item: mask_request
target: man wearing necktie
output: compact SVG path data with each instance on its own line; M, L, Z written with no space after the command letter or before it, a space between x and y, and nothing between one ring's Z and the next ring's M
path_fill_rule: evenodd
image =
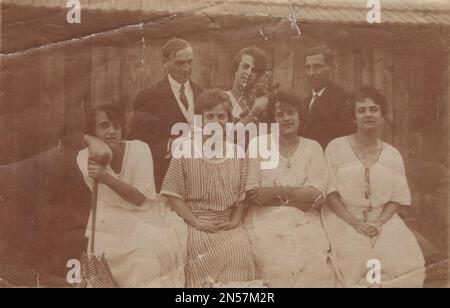
M305 70L308 81L312 89L310 96L307 99L303 110L304 117L303 121L302 136L318 141L322 146L324 150L331 141L339 137L350 135L353 129L352 121L349 115L347 106L348 94L341 88L331 81L331 73L334 66L334 55L332 50L326 46L318 46L308 50L305 59Z
M146 142L149 146L152 152L154 164L155 180L157 192L159 192L170 162L172 141L179 136L172 136L171 131L173 126L178 123L185 123L192 124L195 113L195 99L199 96L202 91L202 87L191 81L191 77L194 59L194 55L192 47L186 41L179 39L172 39L162 49L162 56L167 74L164 79L155 85L145 88L138 94L134 104L134 116L129 139L136 139Z

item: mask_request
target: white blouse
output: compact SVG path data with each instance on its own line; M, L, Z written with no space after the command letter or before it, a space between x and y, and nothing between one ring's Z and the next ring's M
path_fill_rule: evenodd
M376 162L369 167L370 187L371 192L370 196L366 199L366 167L355 154L348 137L342 137L331 142L327 148L325 155L329 166L331 178L330 184L327 190L327 194L334 192L338 192L347 206L351 208L359 208L364 209L380 207L390 202L394 202L406 206L411 205L411 196L406 177L405 169L403 160L399 151L389 144L384 143L382 152L377 162Z

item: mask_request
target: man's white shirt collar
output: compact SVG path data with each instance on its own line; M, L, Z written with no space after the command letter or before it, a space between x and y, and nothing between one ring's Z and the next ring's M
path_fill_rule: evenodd
M189 79L184 85L184 87L185 95L187 99L189 106L188 110L186 110L186 108L182 102L181 101L180 96L180 92L182 85L171 77L170 73L168 76L169 83L171 87L173 93L178 103L179 107L182 112L188 123L193 123L193 119L195 114L194 100L194 96L192 88Z
M178 92L176 93L179 93L181 89L182 85L183 84L181 84L171 77L170 73L168 76L169 82L172 88ZM189 87L190 87L190 82L189 80L184 84L185 90L186 92Z
M315 102L316 97L321 97L327 88L328 87L324 87L323 89L318 92L314 91L314 88L312 91L312 97L310 103L309 108L311 108Z
M313 90L312 91L313 97L316 96L321 97L327 88L328 87L324 87L323 89L318 92L317 92Z

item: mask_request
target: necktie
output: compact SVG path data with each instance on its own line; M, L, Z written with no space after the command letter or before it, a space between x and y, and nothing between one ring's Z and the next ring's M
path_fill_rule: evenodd
M316 102L319 97L320 96L316 93L314 93L314 95L309 107L309 111L313 111L311 110L314 109Z
M189 109L189 103L185 93L185 87L186 86L182 85L180 91L180 100L186 109L187 112Z
M307 113L306 120L306 128L310 126L312 124L315 111L317 107L317 100L318 100L320 96L318 94L314 93L313 98L311 102Z

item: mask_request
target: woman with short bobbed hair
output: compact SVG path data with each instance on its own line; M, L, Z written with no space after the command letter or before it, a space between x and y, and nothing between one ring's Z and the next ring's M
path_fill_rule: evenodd
M201 148L196 148L197 144L192 139L185 140L182 146L192 149L191 153L196 152L202 154L200 158L187 157L173 158L163 183L161 194L167 197L172 208L184 219L188 226L187 254L188 258L186 269L186 287L191 288L209 287L213 285L228 285L236 283L246 283L254 280L254 265L247 235L241 224L246 209L245 196L245 186L247 182L247 172L248 168L246 159L237 157L229 158L227 149L236 149L235 144L227 144L225 138L221 144L223 150L218 157L206 158L204 147L211 137L203 134ZM210 124L221 126L224 138L227 124L233 120L230 116L231 106L228 96L221 90L216 89L205 91L197 102L197 111L202 114L203 128Z

